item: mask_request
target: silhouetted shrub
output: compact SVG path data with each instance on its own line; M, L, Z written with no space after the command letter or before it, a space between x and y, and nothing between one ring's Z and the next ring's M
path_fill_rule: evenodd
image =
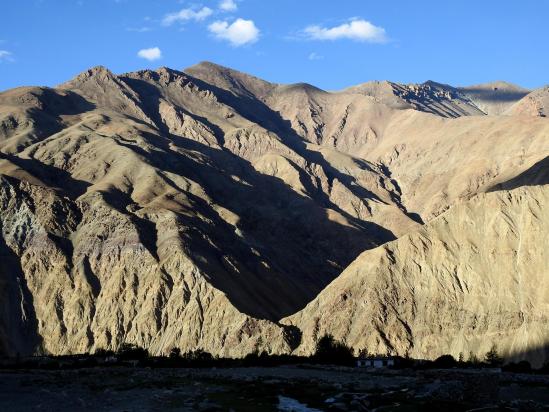
M183 356L185 359L192 360L211 360L214 358L213 357L210 353L205 351L201 349L196 349L198 350L188 352Z
M494 367L500 367L503 363L503 358L499 356L497 349L497 346L494 344L491 348L486 354L485 357L485 361L489 366Z
M265 366L273 361L268 355L269 354L263 353L265 352L260 353L256 350L250 353L249 353L243 358L243 362L245 366Z
M185 364L189 366L194 366L199 367L210 366L214 364L215 359L210 353L205 351L201 349L196 349L198 350L187 352L181 356Z
M348 365L350 366L354 364L354 358L352 349L348 347L344 344L335 340L332 335L325 335L317 342L315 354L314 354L313 358L315 362L326 364Z
M467 362L468 366L479 366L481 362L480 361L476 354L475 355L472 351L469 353L469 357Z
M358 355L359 358L363 359L367 358L371 356L369 352L366 348L364 348L359 350Z
M145 349L133 344L128 343L124 343L120 348L117 354L120 360L144 360L148 358L148 351Z
M114 351L101 348L100 348L95 351L94 356L99 357L103 357L105 358L110 356L114 356Z
M179 359L181 356L181 351L179 348L175 347L170 350L169 357L171 359Z
M436 359L433 363L433 367L442 369L446 369L456 367L458 366L458 364L454 357L452 355L446 354L447 355L443 355Z

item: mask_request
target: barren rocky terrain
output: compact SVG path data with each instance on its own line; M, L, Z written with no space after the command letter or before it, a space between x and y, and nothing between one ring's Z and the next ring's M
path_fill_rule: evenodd
M123 343L138 344L154 354L167 354L174 346L186 351L200 348L217 355L239 357L256 350L272 353L309 353L322 333L330 333L357 350L434 358L444 353L483 353L496 342L506 357L524 357L539 365L549 358L548 227L548 190L549 122L546 116L547 88L531 91L503 82L458 88L430 81L416 86L376 81L332 93L307 84L278 85L208 62L181 71L163 68L116 75L103 67L95 67L54 88L24 87L0 92L0 354L67 354L119 348Z
M387 371L375 372L355 368L335 367L298 367L258 368L148 370L127 368L109 369L86 369L62 371L23 371L1 372L0 377L5 384L0 387L0 408L15 411L64 411L83 410L106 411L118 410L133 411L167 410L188 411L292 411L307 412L330 411L381 411L392 410L423 411L427 410L472 411L481 407L489 411L508 410L535 411L546 410L549 404L548 377L511 374L502 374L476 370Z

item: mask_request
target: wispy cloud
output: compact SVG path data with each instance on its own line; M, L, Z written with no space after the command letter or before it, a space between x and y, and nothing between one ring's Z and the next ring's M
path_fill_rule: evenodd
M197 10L190 8L183 9L177 12L166 14L162 21L162 25L169 26L177 22L180 23L184 23L188 21L202 21L213 14L213 10L207 7L202 7L201 9Z
M308 59L312 61L316 60L320 60L324 59L324 56L320 55L315 52L313 52L309 54Z
M13 55L10 51L4 50L0 50L0 62L6 61L7 62L13 62L14 60Z
M216 38L229 41L230 44L236 47L256 42L259 39L260 31L255 24L253 20L246 20L239 18L230 24L226 21L216 21L208 26L209 31L214 34Z
M146 26L142 27L132 27L126 28L126 31L132 32L136 32L141 33L148 32L152 30L150 27Z
M162 54L161 50L157 47L152 47L154 48L148 48L139 50L137 54L138 57L151 61L154 61L159 59L162 58Z
M227 12L232 12L237 10L238 8L237 4L236 4L235 0L221 0L219 3L219 9L220 9Z
M385 29L374 25L368 21L361 19L353 19L338 26L330 27L324 27L317 25L313 25L306 27L303 31L303 35L310 40L334 40L345 39L364 42L379 43L383 43L387 41L387 38Z

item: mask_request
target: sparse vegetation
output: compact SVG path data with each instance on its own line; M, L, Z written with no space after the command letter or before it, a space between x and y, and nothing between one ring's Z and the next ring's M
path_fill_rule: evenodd
M499 355L497 350L497 346L494 344L488 352L486 353L485 357L485 361L489 366L494 367L499 367L503 365L503 358Z
M437 368L450 368L457 367L458 365L457 361L455 359L452 355L446 354L448 355L443 355L438 358L433 362L433 366Z
M121 347L117 354L118 357L122 360L144 360L148 358L149 354L147 350L136 345L127 343L124 343Z
M169 358L172 359L179 359L181 356L181 351L179 348L175 347L173 348L172 348L169 354Z
M111 350L107 350L102 348L100 348L95 351L94 356L99 357L105 357L114 356L115 354L115 352Z
M117 352L99 348L92 354L61 356L39 356L28 358L13 358L8 362L0 360L0 369L61 369L84 368L96 366L123 366L165 368L176 368L185 367L189 368L232 367L273 367L287 365L329 365L354 366L356 358L351 348L333 338L331 335L326 335L318 340L315 353L310 356L276 355L255 351L240 359L218 358L200 348L183 354L179 348L174 347L167 356L151 356L146 349L133 344L123 344ZM409 358L393 357L399 360L393 368L400 369L437 369L503 367L504 372L549 374L549 362L539 369L533 369L530 363L525 360L505 364L495 345L486 354L483 363L471 352L468 361L463 361L463 356L461 352L457 361L451 354L442 355L433 361L420 361ZM366 350L360 350L358 358L367 358L371 356Z
M326 334L317 342L315 353L313 357L318 363L327 364L352 365L355 360L352 349L347 346L343 343L335 340L332 335Z
M478 356L471 351L470 350L469 357L467 363L469 363L471 365L475 365L475 366L480 364L480 360L479 360Z

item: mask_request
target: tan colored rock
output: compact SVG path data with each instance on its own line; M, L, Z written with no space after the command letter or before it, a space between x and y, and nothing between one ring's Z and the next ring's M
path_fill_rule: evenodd
M506 114L514 115L529 116L545 117L549 116L549 86L546 86L533 91L517 102L506 111Z
M363 154L370 162L376 159L386 167L402 191L402 202L410 212L416 212L426 221L438 215L459 199L466 199L477 193L481 193L524 172L549 154L549 123L546 119L538 118L503 116L469 116L450 120L414 111L403 111L394 116L376 147Z
M366 350L370 353L407 355L419 359L433 359L447 352L457 358L461 352L467 358L470 352L482 358L494 343L505 357L521 359L527 358L539 366L547 359L547 343L549 339L549 259L546 246L549 242L549 214L545 205L549 200L549 186L540 186L479 195L468 201L459 203L421 229L380 247L363 253L335 280L301 311L281 322L297 326L303 333L302 342L296 353L311 353L318 338L328 333L357 350Z

